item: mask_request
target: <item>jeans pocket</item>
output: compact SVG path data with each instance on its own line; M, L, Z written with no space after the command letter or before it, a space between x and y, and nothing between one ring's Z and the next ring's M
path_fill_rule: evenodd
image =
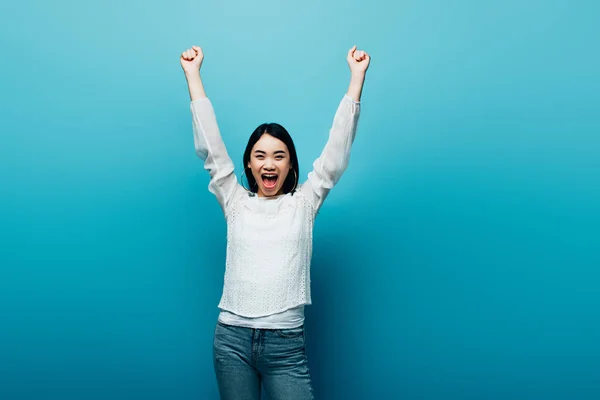
M304 326L294 328L278 329L274 330L278 336L282 338L289 339L298 338L303 336L304 334Z

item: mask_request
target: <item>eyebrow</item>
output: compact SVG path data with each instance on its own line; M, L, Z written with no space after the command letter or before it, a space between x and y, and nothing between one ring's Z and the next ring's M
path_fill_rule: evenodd
M273 153L276 154L286 154L284 150L277 150ZM259 153L262 154L266 154L266 152L262 150L255 150L255 154Z

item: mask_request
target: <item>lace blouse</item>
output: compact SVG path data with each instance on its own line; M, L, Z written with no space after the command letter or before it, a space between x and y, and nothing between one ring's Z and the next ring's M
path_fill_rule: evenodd
M193 130L196 153L204 162L204 167L210 174L209 189L216 197L224 213L227 225L227 242L224 284L219 308L243 317L255 318L271 315L302 305L311 304L310 279L310 269L312 254L312 237L315 218L323 202L348 165L351 147L355 137L361 105L346 94L342 98L334 117L328 140L321 154L315 161L306 181L298 185L296 192L272 197L260 197L240 185L234 172L234 165L228 154L220 133L212 104L208 97L192 101L190 105L193 122Z

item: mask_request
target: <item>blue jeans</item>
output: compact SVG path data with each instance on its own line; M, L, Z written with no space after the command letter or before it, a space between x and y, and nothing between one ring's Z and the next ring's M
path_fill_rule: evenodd
M306 345L304 326L288 329L255 329L226 325L218 321L215 331L213 350L213 361L221 400L248 400L261 399L261 383L268 397L273 400L299 400L314 399L305 350Z

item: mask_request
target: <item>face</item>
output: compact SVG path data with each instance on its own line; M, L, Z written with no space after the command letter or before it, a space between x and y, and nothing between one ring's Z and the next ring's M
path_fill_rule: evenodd
M258 186L257 193L258 197L265 197L278 195L283 193L282 187L292 167L289 153L287 145L280 140L268 134L263 134L253 147L250 156L250 160L246 166L250 168Z

